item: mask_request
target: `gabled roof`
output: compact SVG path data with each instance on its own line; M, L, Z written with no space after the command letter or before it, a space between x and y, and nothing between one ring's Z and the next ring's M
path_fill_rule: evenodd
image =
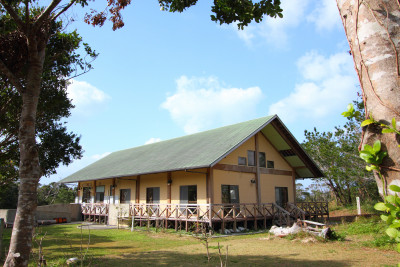
M61 183L65 183L131 176L153 173L210 167L214 166L223 158L257 133L261 131L270 141L278 151L285 151L282 154L296 171L296 177L303 178L312 178L324 176L312 160L304 151L296 140L287 129L276 115L261 118L223 127L198 133L168 140L119 151L114 152L60 181Z

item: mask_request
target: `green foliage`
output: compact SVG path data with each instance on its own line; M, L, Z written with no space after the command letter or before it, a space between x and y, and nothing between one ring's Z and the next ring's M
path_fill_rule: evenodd
M398 230L400 227L400 199L397 193L400 192L400 187L395 185L390 185L389 189L396 193L392 195L385 196L385 202L380 202L375 205L375 209L386 213L381 215L381 219L389 226L385 231L388 236L400 244L400 231ZM400 252L399 245L398 247L398 252Z
M297 182L296 187L296 201L303 202L307 202L320 201L327 202L331 201L331 193L327 187L323 184L322 183L317 181L309 185L308 187L304 188L302 184Z
M347 107L347 111L343 112L341 115L345 116L343 117L348 117L350 120L350 118L359 117L361 116L361 112L359 110L355 110L354 105L350 103Z
M348 115L348 120L346 124L340 127L335 127L335 131L329 132L319 132L315 127L313 132L305 131L305 142L302 144L305 150L311 155L325 175L320 181L324 183L330 189L339 205L351 205L357 195L364 201L378 199L378 193L373 175L366 171L364 162L359 156L358 147L361 134L359 123L363 114L363 105L359 102L355 102L355 106L351 105L348 106L348 111L344 112Z
M332 241L345 241L346 239L346 234L337 232L338 231L331 230L329 237L329 240Z
M237 22L238 28L242 29L254 20L258 23L262 21L264 15L272 17L283 17L280 0L262 0L255 3L251 0L231 1L233 0L214 0L214 4L211 9L213 13L211 16L211 20L221 24L228 24ZM186 9L196 4L198 0L158 0L162 10L173 12L182 12Z
M381 151L381 142L378 140L376 140L372 148L369 144L365 144L363 150L361 150L359 154L360 156L365 162L371 164L366 166L366 170L369 171L375 170L379 170L379 165L382 164L383 159L387 156L387 152L385 151Z
M211 16L211 20L221 24L228 24L237 22L238 28L243 30L243 28L253 21L259 22L262 21L264 15L283 18L281 4L280 0L262 0L255 3L251 0L234 1L230 0L215 0L211 10L213 13ZM162 10L173 12L182 12L186 9L196 4L198 0L158 0Z
M392 185L388 188L393 191L395 195L387 195L386 188L386 181L382 174L380 165L382 164L384 158L388 156L387 151L381 151L382 146L380 140L376 140L372 147L371 145L365 144L363 150L360 151L360 156L366 163L371 164L366 166L366 171L376 171L382 182L383 188L384 202L379 202L375 204L374 208L379 211L386 212L379 217L389 226L385 231L388 236L397 243L397 250L400 254L400 231L397 229L400 228L400 199L397 193L400 192L400 186ZM371 114L368 119L364 120L361 124L361 128L373 124L380 126L383 134L388 133L395 133L400 135L400 131L396 130L396 122L395 118L392 119L391 124L380 123L374 119ZM348 105L348 110L341 115L348 117L355 116L353 110Z
M78 71L84 73L92 69L91 62L86 61L87 58L94 59L98 55L87 44L83 44L87 56L82 56L77 52L82 43L82 38L74 31L69 33L63 31L65 26L60 22L52 22L50 30L50 38L47 45L42 78L41 91L37 108L36 125L36 132L40 163L43 175L49 175L54 174L57 167L62 164L67 166L75 159L80 159L83 148L79 145L80 137L73 133L68 131L62 119L68 117L73 106L67 95L68 79L78 74ZM0 79L0 107L8 107L0 109L0 184L18 181L19 153L18 133L20 113L22 106L22 100L16 89L5 79ZM10 16L4 15L0 17L1 34L10 38L11 49L18 50L24 50L17 41L11 38L16 29L16 25ZM19 56L20 60L13 59L16 65L21 66L18 72L22 82L24 82L27 61ZM4 59L8 53L15 53L2 47L0 51L0 58ZM35 8L30 11L31 17L36 15L43 9Z
M6 183L1 185L0 188L0 209L14 209L17 207L18 199L18 184L10 182L11 183Z
M76 192L76 188L71 188L65 185L66 184L61 184L53 182L47 185L44 185L40 186L40 184L37 191L38 197L38 205L46 205L62 203L73 203L75 199Z

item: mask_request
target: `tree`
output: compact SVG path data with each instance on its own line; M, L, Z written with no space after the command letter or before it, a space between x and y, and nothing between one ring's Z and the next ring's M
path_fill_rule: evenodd
M365 169L365 162L359 157L358 146L361 135L361 131L359 127L363 114L363 103L354 102L357 110L357 116L350 118L346 124L342 127L335 127L334 132L318 132L315 127L313 132L305 131L306 141L302 144L305 149L314 159L324 173L325 177L320 178L331 191L335 197L336 201L339 205L351 205L356 196L360 196L363 199L371 199L375 200L377 193L373 175Z
M349 44L351 53L353 57L356 71L358 75L362 91L362 95L365 106L365 118L371 117L382 124L391 124L393 117L396 122L400 122L400 64L399 60L400 18L399 14L400 4L398 0L337 0L337 4ZM372 145L377 140L381 140L383 150L388 152L388 156L383 161L381 166L387 187L392 184L400 184L400 151L399 147L400 137L394 133L382 134L382 128L376 124L371 124L362 128L361 145L367 144ZM385 190L378 174L375 171L375 177L381 196Z
M74 202L75 197L76 193L76 188L71 188L63 184L52 182L51 184L39 186L38 191L38 205L48 205L62 203L70 203Z
M71 0L63 5L60 0L54 0L45 8L41 9L39 15L33 15L30 1L10 0L0 0L0 7L1 13L9 17L16 26L16 30L12 31L2 30L0 38L0 74L4 82L8 85L12 85L18 93L21 100L21 112L18 131L19 157L19 177L20 181L18 205L8 255L4 266L27 266L30 252L34 213L36 209L36 189L40 178L43 174L40 164L38 146L36 142L36 122L38 107L41 103L39 99L42 87L42 77L46 70L45 61L52 25L60 20L60 15L65 13L72 5L80 5L84 7L88 5L88 0ZM211 19L220 23L238 22L238 27L242 28L253 20L260 22L265 14L272 17L282 17L282 12L279 0L264 0L254 3L250 0L235 1L225 0L214 0ZM124 26L120 11L129 4L131 0L111 0L106 3L106 10L99 12L93 11L85 16L85 21L93 25L103 25L107 18L112 22L114 30ZM172 12L182 12L187 8L196 4L198 0L158 0L161 7ZM15 107L7 106L7 110ZM6 49L10 46L14 49Z

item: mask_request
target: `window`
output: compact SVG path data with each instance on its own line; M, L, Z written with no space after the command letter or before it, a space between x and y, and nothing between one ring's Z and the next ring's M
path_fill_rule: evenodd
M249 150L247 151L248 155L248 166L255 166L255 151Z
M120 189L120 203L130 203L131 197L131 189Z
M264 167L265 169L266 165L266 159L265 152L259 152L259 167Z
M155 203L158 204L160 201L160 187L149 187L151 188L146 188L146 203L153 204L151 203Z
M183 204L197 204L197 186L195 185L190 185L188 186L180 186L180 203Z
M91 199L91 188L89 187L83 187L82 200L83 203L90 203Z
M246 165L246 163L247 165L246 160L247 162L246 157L240 157L239 155L238 160L238 165Z
M240 203L239 200L239 189L238 185L221 185L221 189L222 203L227 204L231 204Z
M267 168L274 168L274 161L267 161Z
M276 204L284 208L285 208L286 205L288 201L288 188L286 187L275 187L275 194Z
M97 186L96 189L96 203L102 203L104 202L104 198L105 186Z

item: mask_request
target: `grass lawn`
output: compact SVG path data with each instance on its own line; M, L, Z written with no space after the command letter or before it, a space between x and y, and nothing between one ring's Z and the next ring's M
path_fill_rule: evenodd
M393 266L400 262L400 254L393 250L394 246L387 238L385 242L382 226L376 220L371 219L355 223L338 225L334 227L341 236L347 235L344 241L312 242L304 242L306 239L293 239L273 237L266 233L210 239L210 245L211 262L207 262L206 251L205 247L198 239L173 232L135 231L110 229L106 230L90 230L90 243L84 266L195 266L219 266L218 241L222 247L221 251L224 258L228 247L228 266ZM86 228L82 230L75 225L62 224L37 228L38 238L47 233L43 241L43 252L49 266L65 266L66 258L77 257L85 253L88 241L89 232ZM10 231L6 230L5 243L9 242ZM38 253L36 244L33 252ZM35 266L33 260L31 266ZM32 257L37 257L34 253Z

